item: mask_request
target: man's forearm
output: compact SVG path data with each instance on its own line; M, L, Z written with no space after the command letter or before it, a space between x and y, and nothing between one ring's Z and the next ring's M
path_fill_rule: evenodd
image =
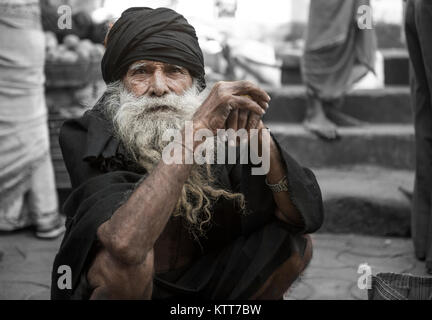
M288 191L284 191L280 192L273 192L274 199L279 210L280 211L278 217L288 223L296 225L302 225L303 223L301 215L295 207L292 202ZM287 175L287 170L284 164L281 156L274 140L271 137L270 142L270 169L267 175L267 181L271 184L275 184L279 182L283 177Z
M125 204L120 207L107 222L102 225L98 231L98 237L102 243L111 254L123 262L130 264L138 264L145 260L146 255L152 248L157 239L164 229L179 198L182 188L190 173L193 165L179 164L165 164L162 160L149 175L132 194Z

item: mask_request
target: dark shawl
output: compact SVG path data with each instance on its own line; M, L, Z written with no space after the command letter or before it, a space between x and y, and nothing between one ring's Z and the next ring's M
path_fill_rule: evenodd
M299 166L284 149L279 149L287 168L291 199L302 215L306 226L301 231L274 218L275 204L272 193L264 182L265 176L252 176L250 165L227 165L215 166L218 183L222 186L244 194L247 202L248 215L242 215L232 202L220 199L214 206L213 211L214 222L207 234L207 238L200 239L201 254L193 264L174 278L170 274L155 275L153 298L180 298L191 297L195 299L245 299L258 289L271 273L296 251L302 254L305 244L303 234L315 232L321 225L323 220L323 210L320 189L312 172ZM67 230L53 265L51 295L52 299L88 299L90 292L86 279L89 262L94 257L97 240L96 233L98 227L110 217L133 190L141 179L145 179L146 173L129 161L120 143L112 136L109 124L95 108L79 119L66 121L61 129L60 142L67 169L71 179L73 191L64 206L64 211L67 216ZM58 277L57 270L60 265L71 266L73 278L73 290L59 290L57 286Z

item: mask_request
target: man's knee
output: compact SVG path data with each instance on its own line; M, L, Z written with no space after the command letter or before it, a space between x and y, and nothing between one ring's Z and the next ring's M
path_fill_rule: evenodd
M282 272L289 273L292 277L298 278L301 274L307 267L312 259L313 251L312 240L309 234L303 236L306 241L305 247L302 253L297 252L290 257L284 264L280 271Z
M284 283L286 287L285 291L289 288L294 281L298 279L308 266L312 259L313 253L312 239L309 235L305 235L304 237L306 241L305 247L302 253L298 252L294 253L279 269L278 271L281 275L281 279L285 279L280 283Z
M313 253L313 244L310 235L305 235L306 243L306 245L302 259L303 263L303 267L302 271L307 268L307 267L312 259Z
M312 248L312 241L310 235L305 235L306 244L303 253L296 252L291 255L269 278L258 291L253 295L252 299L280 299L286 291L308 266L312 258L313 249Z

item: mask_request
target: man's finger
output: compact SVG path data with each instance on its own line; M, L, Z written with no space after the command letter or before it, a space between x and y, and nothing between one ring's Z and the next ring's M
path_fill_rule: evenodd
M239 109L236 108L236 109L231 112L229 117L228 118L226 123L227 125L227 129L233 129L235 133L236 131L237 133L238 117ZM233 139L232 136L228 135L228 145L233 147L236 146L236 139Z
M271 99L267 92L266 92L255 84L249 81L237 81L235 86L234 89L234 94L237 95L250 95L254 100L258 102L261 101L268 103Z
M237 128L240 129L246 128L248 120L248 117L250 112L246 110L239 110L238 117L238 123Z
M247 125L246 128L248 132L252 129L257 129L259 125L261 118L259 115L252 113L250 113L248 119Z
M253 100L247 97L243 96L232 96L232 103L236 108L249 111L257 114L261 116L265 115L265 111L263 107L262 107L257 103Z
M229 129L231 128L232 129L236 131L237 131L238 120L238 116L239 110L237 107L236 109L232 110L226 122L226 128Z

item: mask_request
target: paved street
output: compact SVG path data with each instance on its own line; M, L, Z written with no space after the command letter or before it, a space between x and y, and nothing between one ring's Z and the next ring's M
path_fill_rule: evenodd
M360 275L356 272L360 263L367 263L372 267L373 273L384 272L410 273L417 275L425 275L424 264L415 260L413 256L412 242L408 239L394 238L382 238L366 236L350 235L317 234L313 236L314 246L314 257L308 269L302 277L286 295L285 299L366 299L366 292L357 288L357 280ZM35 239L30 232L22 232L14 234L0 234L0 299L49 299L50 274L53 259L61 240L45 241Z
M406 273L417 275L426 276L425 265L414 258L412 243L410 239L400 238L388 238L352 235L317 234L313 236L314 242L314 257L309 267L304 274L285 295L285 299L339 299L343 300L350 299L367 299L367 291L358 289L357 282L361 274L357 273L360 264L367 263L371 268L373 274L384 272Z

